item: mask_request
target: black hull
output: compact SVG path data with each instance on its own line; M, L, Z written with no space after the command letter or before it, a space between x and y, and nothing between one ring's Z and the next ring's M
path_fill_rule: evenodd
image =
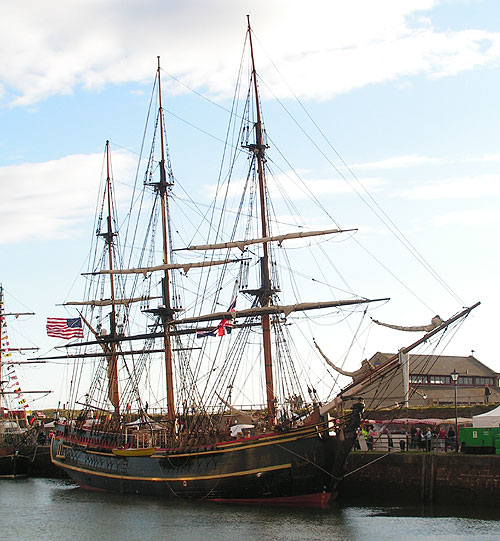
M4 454L0 455L0 478L8 478L25 477L30 474L33 462L33 457L14 453L10 454Z
M93 451L60 435L51 442L51 459L83 488L121 493L150 495L170 499L211 500L219 501L322 505L327 503L338 482L341 469L352 444L352 439L341 440L321 433L312 428L308 428L253 439L218 444L211 449L205 449L187 453L174 453L158 449L150 456L117 456L111 452Z
M31 429L18 433L2 433L0 436L0 477L6 477L10 478L27 476L30 472L36 455L36 438L37 434L36 430Z

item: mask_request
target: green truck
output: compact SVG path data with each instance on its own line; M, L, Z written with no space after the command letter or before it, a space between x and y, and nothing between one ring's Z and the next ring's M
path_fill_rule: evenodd
M462 427L459 432L461 452L475 454L496 454L500 455L500 427L487 428L479 427Z

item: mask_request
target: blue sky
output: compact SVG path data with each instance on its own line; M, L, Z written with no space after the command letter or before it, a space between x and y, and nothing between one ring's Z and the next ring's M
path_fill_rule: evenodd
M496 343L499 269L500 119L497 96L500 85L500 5L495 0L405 0L333 2L263 1L149 1L145 2L119 1L28 2L3 4L0 19L0 276L9 310L34 310L36 317L11 322L11 343L36 343L45 354L58 342L45 336L45 317L67 314L58 304L75 296L75 286L87 256L105 140L110 139L116 183L132 183L158 54L162 57L165 85L167 120L174 171L199 199L216 177L227 118L225 111L186 91L169 74L224 107L229 107L246 28L246 14L251 13L267 130L275 144L293 158L293 164L323 198L330 213L345 227L359 227L358 239L413 290L411 294L388 274L372 272L373 259L366 262L341 247L338 264L360 295L392 297L379 318L411 325L428 323L435 312L444 317L479 300L482 304L464 326L448 354L467 355L472 349L480 360L500 372ZM441 287L408 253L351 188L362 185L453 291L454 297ZM314 134L328 160L284 127L285 114L268 89ZM48 388L60 396L61 366L50 364L25 373L30 386ZM358 180L343 181L331 164L345 169L294 100L295 94ZM375 350L394 350L401 346L393 337L374 344ZM214 136L203 143L193 124ZM40 408L55 401L51 398L38 402Z

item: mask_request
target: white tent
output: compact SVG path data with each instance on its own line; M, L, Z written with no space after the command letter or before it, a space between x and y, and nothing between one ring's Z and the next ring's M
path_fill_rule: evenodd
M500 426L500 406L486 413L474 416L473 417L473 427L485 428L498 427Z

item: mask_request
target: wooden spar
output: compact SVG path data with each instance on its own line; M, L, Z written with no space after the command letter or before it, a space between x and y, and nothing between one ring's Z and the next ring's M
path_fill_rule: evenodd
M111 355L108 361L108 397L113 406L117 415L120 413L118 380L117 345L114 341L111 345ZM109 141L106 141L106 155L107 177L106 181L107 189L107 204L108 208L107 225L107 233L104 235L107 240L109 268L112 272L114 268L113 254L114 236L112 225L112 207L111 203L112 199L111 188L109 145ZM115 291L114 277L111 273L110 278L111 302L110 326L111 336L117 337Z
M82 273L83 276L88 275L115 274L142 274L146 276L150 273L158 271L163 271L167 269L181 269L186 274L190 269L204 267L227 264L230 263L239 263L247 258L230 259L211 261L203 261L190 263L166 264L148 267L125 269L116 269L112 271L107 270L95 271L97 272ZM158 297L150 297L150 299L156 298Z
M340 229L337 228L333 229L314 231L302 231L270 236L263 238L249 239L241 241L232 241L214 244L198 245L194 245L175 250L175 251L188 250L192 251L209 250L215 250L233 248L237 248L244 251L247 246L255 244L261 244L267 242L276 242L280 244L286 240L304 238L323 235L328 235L340 233L357 231L357 229Z
M148 339L163 338L163 332L154 332L152 333L148 333L112 338L110 336L100 337L95 332L96 341L77 342L66 344L63 346L56 346L55 349L86 346L91 345L99 345L104 346L109 343L113 342L117 343ZM177 336L189 334L193 334L200 331L213 331L215 327L205 327L203 328L194 328L171 330L170 333L171 336ZM242 324L233 324L233 329L260 326L260 323L244 323ZM43 357L42 359L52 359L52 357ZM122 351L121 354L124 355L128 353ZM105 355L110 355L105 350ZM67 358L64 356L60 358Z
M157 72L158 80L159 112L161 147L160 180L158 187L161 205L161 222L163 249L163 265L169 265L168 248L167 207L167 190L169 183L167 182L165 166L165 148L163 118L161 83L160 58L158 55L158 68ZM169 328L164 324L164 338L165 360L168 419L172 421L175 419L175 413L173 371L172 349ZM162 292L165 309L162 318L164 323L172 314L169 271L167 266L164 271Z
M91 353L71 354L39 358L44 360L23 361L8 363L11 364L34 364L45 363L49 360L76 359L95 358L111 356L111 353L107 354L102 352L95 352ZM163 347L162 349L154 349L130 350L120 351L120 356L139 355L157 353L164 353ZM192 347L194 348L183 348L173 349L173 351L184 351L198 349L202 348Z
M84 301L71 301L63 303L62 306L100 306L121 305L128 306L133 303L140 302L144 302L150 300L160 298L158 297L139 297L141 298L119 299L107 299ZM94 274L109 274L112 275L120 273L109 272L111 273L91 273Z
M220 312L198 316L181 320L175 320L167 321L166 325L172 326L181 324L192 323L225 319L235 319L239 317L254 317L261 316L264 311L271 315L276 316L283 315L287 316L294 311L305 311L315 309L329 308L375 302L386 301L390 299L382 298L380 299L361 299L330 301L325 301L313 303L302 303L291 305L274 305L267 307L257 307L238 311ZM96 341L76 342L56 347L56 349L64 348L85 346L98 344L103 346L112 342L122 342L140 340L148 338L154 339L163 337L163 332L138 334L124 337L110 337L112 336L99 337L82 315L80 314L83 320L91 330L98 340ZM213 328L192 328L171 330L169 335L174 336L188 334L192 334L199 331L213 330ZM251 327L261 325L257 323L245 323L241 324L233 324L233 328ZM48 360L52 357L46 357Z
M14 348L10 347L5 349L5 351L16 352L28 351L32 351L39 350L39 348L37 347L30 347ZM24 362L22 361L9 361L8 364L21 364ZM0 347L0 351L4 351L4 349Z
M95 352L91 353L71 354L47 357L43 357L44 361L32 361L35 362L47 362L47 360L72 359L94 358L105 357L110 357L112 353ZM134 355L138 355L156 353L163 353L164 351L162 347L161 349L137 350L129 350L121 351L120 354L121 356Z
M94 336L95 336L96 340L95 342L89 342L92 344L96 344L100 345L104 352L105 356L110 356L112 351L108 348L108 342L101 337L97 331L83 315L82 311L78 311L79 315L85 324ZM109 343L114 342L118 343L118 337L116 336L110 339ZM73 344L75 346L87 345L90 343L81 342ZM69 344L65 346L69 348ZM106 335L107 337L111 335Z
M252 34L249 15L247 15L248 25L248 31L251 59L257 121L255 125L255 146L253 150L257 160L261 222L261 234L264 239L268 236L267 214L265 193L266 192L264 168L265 146L263 138L262 125L253 47ZM271 342L271 327L269 314L264 314L261 319L263 336L264 363L266 387L267 413L268 424L272 426L276 424L276 419ZM261 262L261 289L260 300L261 306L267 306L271 304L272 290L270 277L269 250L268 242L263 242L263 256Z
M26 390L28 391L23 390L22 393L25 394L49 394L55 392L51 390L36 390L30 391L32 390ZM2 394L7 395L15 394L19 394L19 392L17 391L2 391Z
M75 404L84 406L91 409L100 411L108 413L112 413L109 410L88 404L77 401L76 400Z
M4 362L1 364L16 365L35 364L43 364L47 362L48 361L42 360L29 360L25 361L14 361ZM14 351L16 350L9 349L9 351Z
M387 298L379 299L358 299L310 302L306 302L287 305L271 305L239 310L219 312L181 319L174 320L166 323L173 325L217 320L222 319L228 319L232 320L244 317L259 317L284 314L285 317L296 311L306 311L318 309L330 308L390 300Z
M364 384L370 383L374 380L378 379L381 375L385 375L392 370L399 366L399 352L398 352L376 370L367 374L358 380L353 382L342 390L339 396L349 391L352 391L351 396L357 387ZM427 333L422 337L414 342L410 345L400 350L401 353L406 354L435 335L443 330L451 324L461 318L466 316L474 309L482 303L478 302L470 307L466 308L454 316L453 316L434 329Z

